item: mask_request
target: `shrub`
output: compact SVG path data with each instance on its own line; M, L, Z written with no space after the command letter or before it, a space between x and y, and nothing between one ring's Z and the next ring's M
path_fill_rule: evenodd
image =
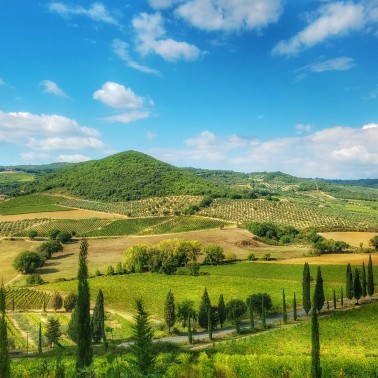
M77 294L70 292L66 297L64 300L64 307L67 312L68 312L72 311L75 307L77 300Z
M224 253L223 248L219 246L214 244L210 244L203 249L203 254L204 252L205 256L204 264L211 265L217 265L221 263L224 259L225 257Z
M36 239L34 238L38 236L38 232L35 230L31 230L28 232L28 236L31 240Z
M59 309L61 309L63 305L63 299L59 292L55 292L52 298L51 297L51 302L52 306L56 312Z
M184 275L197 276L199 275L200 265L198 262L192 261L191 261L184 267L180 267L176 270L176 274L179 275Z
M107 268L107 270L106 275L111 276L115 274L115 273L114 269L112 265L109 265Z
M32 275L28 275L26 279L26 283L29 285L40 285L44 283L44 281L40 275L38 274L30 274Z
M225 262L231 263L229 262L235 262L236 260L236 254L232 252L230 252L226 254L225 257Z
M247 260L250 261L254 261L258 258L256 258L254 253L249 253L247 257Z
M18 271L24 274L27 274L34 273L36 269L44 265L45 260L41 254L37 252L33 252L25 251L26 252L22 252L18 255L16 257L13 263L13 267Z
M72 238L72 234L70 232L62 231L63 232L59 232L58 236L57 234L57 238L61 243L65 244L70 242Z

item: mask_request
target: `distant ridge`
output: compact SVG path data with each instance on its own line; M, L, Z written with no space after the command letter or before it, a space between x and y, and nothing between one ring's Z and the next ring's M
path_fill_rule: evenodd
M178 195L184 194L201 195L226 191L222 185L217 185L192 173L163 162L143 153L135 151L126 151L102 159L85 162L72 165L50 174L45 175L26 185L25 190L28 193L50 191L58 193L67 194L87 199L105 201L125 201L157 196Z

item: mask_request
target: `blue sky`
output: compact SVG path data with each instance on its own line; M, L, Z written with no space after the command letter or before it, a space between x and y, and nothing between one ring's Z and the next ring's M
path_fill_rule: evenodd
M295 0L196 0L103 1L37 1L5 0L1 2L0 47L0 165L39 164L60 161L75 162L101 158L125 150L139 150L174 165L248 172L277 170L303 177L346 178L378 178L378 0L343 1Z

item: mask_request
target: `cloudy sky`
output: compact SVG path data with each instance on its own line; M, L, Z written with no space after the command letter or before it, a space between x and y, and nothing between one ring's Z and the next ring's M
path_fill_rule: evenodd
M378 178L378 0L343 1L309 0L171 0L44 1L2 0L0 9L0 165L37 164L64 161L75 162L101 158L125 150L138 150L175 165L248 172L261 171L281 171L302 177L355 178Z

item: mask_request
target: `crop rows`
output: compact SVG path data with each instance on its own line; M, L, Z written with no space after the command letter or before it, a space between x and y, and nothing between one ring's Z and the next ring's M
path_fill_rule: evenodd
M49 221L48 219L44 218L40 219L30 219L15 221L6 221L0 222L0 237L4 237L13 236L20 233L24 233L26 235L28 229L36 225L43 224Z
M74 199L76 200L66 200L60 201L60 204L65 206L84 209L125 215L135 217L143 217L154 216L171 215L181 211L191 205L199 203L202 197L186 195L177 196L157 197L134 201L122 202L115 202L109 203L94 201Z
M378 228L378 215L372 216L340 208L312 206L285 201L251 200L238 200L218 199L213 201L211 206L201 210L199 214L222 219L235 221L241 223L247 223L252 221L263 222L269 221L280 224L289 224L299 228L313 227L331 229L371 229Z
M44 303L47 305L49 301L51 296L47 293L26 288L22 288L12 289L6 288L6 308L10 310L13 309L13 301L14 303L14 308L18 310L37 309L43 309Z
M34 227L32 229L38 232L39 236L47 237L50 230L57 229L61 231L65 231L70 232L74 231L78 236L82 236L90 232L98 229L110 223L112 221L108 219L91 218L93 219L88 219L76 220L66 219L50 220ZM28 232L25 230L17 234L17 236L27 236Z

